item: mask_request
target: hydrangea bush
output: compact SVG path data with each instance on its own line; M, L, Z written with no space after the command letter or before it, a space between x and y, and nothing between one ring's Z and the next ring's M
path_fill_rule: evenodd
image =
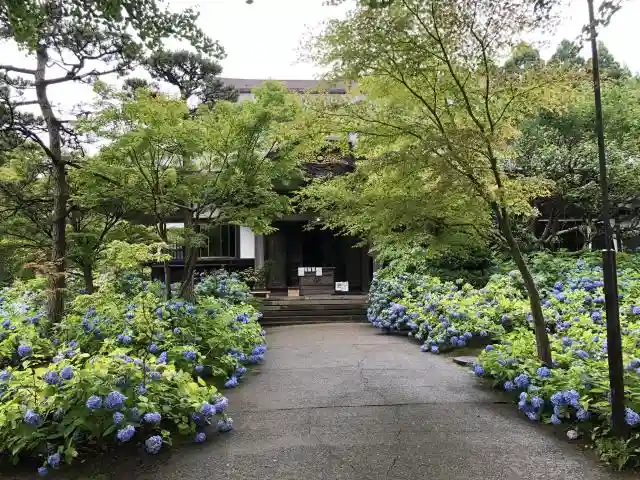
M640 255L621 254L619 265L620 312L625 366L626 420L630 433L627 441L613 439L610 434L610 408L603 284L599 258L593 255L540 255L533 257L534 273L541 291L544 312L553 352L554 365L542 365L537 358L532 321L519 274L509 270L493 275L485 287L477 289L461 282L443 282L438 278L384 271L377 272L371 288L368 316L370 323L386 332L403 331L419 343L423 352L440 353L474 344L483 347L473 371L477 376L492 379L495 386L512 394L520 409L530 420L564 426L571 440L583 435L592 439L602 459L618 467L640 463L640 318Z
M244 303L246 286L240 286L240 293L231 293L237 284L229 283L221 290L199 289L198 300L194 305L177 299L165 302L160 299L161 286L132 277L132 282L103 282L97 293L72 297L68 313L59 325L49 325L44 314L43 290L35 285L21 284L0 291L0 454L9 455L15 462L24 457L41 458L38 475L44 475L89 449L103 448L109 444L141 443L149 454L155 454L171 443L173 434L185 436L198 443L205 441L209 424L222 433L231 430L234 421L224 413L229 403L219 390L237 386L250 364L261 362L266 350L264 331L258 322L260 315L251 304ZM205 277L202 282L216 282Z

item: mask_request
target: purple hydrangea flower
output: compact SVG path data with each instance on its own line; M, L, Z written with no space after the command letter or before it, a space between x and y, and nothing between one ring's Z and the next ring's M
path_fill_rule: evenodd
M116 338L117 341L122 344L130 344L132 340L131 336L127 335L128 334L120 333Z
M576 412L576 416L579 421L585 421L589 419L590 417L590 413L586 410L582 408L581 408Z
M216 409L216 413L221 413L228 407L229 403L227 398L223 396L222 396L215 401L214 405Z
M200 364L199 364L195 366L195 371L198 373L202 373L204 369L204 366Z
M61 459L60 453L56 452L48 456L47 461L48 464L53 468L58 468L60 463Z
M195 443L203 443L205 440L206 442L206 435L204 432L200 432L198 433L197 433L194 439Z
M528 387L530 382L530 377L525 373L523 373L515 377L514 382L514 383L518 388L523 389Z
M197 357L197 355L195 352L188 350L184 352L183 355L185 359L191 361L195 361Z
M437 353L439 352L439 348L438 345L432 345L430 349L432 353Z
M70 366L66 366L60 371L60 376L63 380L67 381L72 379L74 372L72 367Z
M12 377L12 373L6 370L2 370L1 372L0 370L0 381L7 381L11 379Z
M480 377L484 375L485 373L485 369L480 365L476 364L473 368L474 373L475 375Z
M117 431L116 438L121 442L128 442L134 436L136 431L135 429L136 428L131 425L127 425L127 426Z
M640 315L640 306L633 306L632 309L632 314L635 315Z
M166 352L162 352L158 357L156 361L157 364L166 364L167 362L167 352L165 351Z
M136 386L135 390L138 395L144 395L146 394L148 390L145 386L145 385L141 383Z
M225 382L224 387L227 388L233 388L237 387L239 383L237 377L233 375Z
M154 371L149 374L151 380L152 380L156 381L161 379L162 375L160 372Z
M22 344L18 347L17 352L20 357L25 357L29 356L32 352L32 347L28 345L24 344Z
M148 438L145 442L145 447L148 453L156 455L162 447L163 442L162 437L158 436L159 435L155 435Z
M216 407L207 402L205 402L201 405L200 409L200 413L202 413L205 417L209 417L214 415L216 412Z
M589 353L583 350L576 350L575 353L578 357L582 359L586 359L589 358Z
M113 420L114 424L119 424L123 422L125 418L124 414L123 414L120 412L115 412L113 415Z
M511 381L506 381L503 386L504 390L507 391L511 391L515 390L515 386L513 382Z
M161 421L161 414L156 412L150 412L144 414L143 419L145 423L154 424L159 424Z
M640 415L632 409L626 406L625 411L625 420L628 425L633 426L634 426L640 423Z
M236 370L235 374L238 378L243 376L247 371L246 367L241 366Z
M94 395L90 396L86 403L87 408L92 409L100 409L102 406L102 398L98 396Z
M550 420L552 424L557 425L561 424L562 423L560 417L554 413L551 417Z
M543 408L543 407L545 403L544 399L538 396L534 396L531 400L531 404L534 408L539 409Z
M157 353L159 350L159 348L157 344L153 343L148 347L149 352L153 353Z
M124 403L128 398L119 391L112 391L107 395L105 403L107 408L112 409L118 409L122 407Z
M550 378L552 375L552 371L547 367L544 366L537 369L537 375L542 378Z
M40 415L36 413L33 409L28 409L25 413L23 419L24 423L25 423L29 425L37 427L41 425L42 421Z
M233 421L230 417L226 419L222 419L218 420L217 424L217 428L219 432L223 432L223 433L231 431L233 427Z
M43 378L46 383L50 385L55 385L59 383L59 376L57 372L53 371L48 371L44 374Z
M485 351L489 352L494 350L494 346L492 345L488 345L485 347Z

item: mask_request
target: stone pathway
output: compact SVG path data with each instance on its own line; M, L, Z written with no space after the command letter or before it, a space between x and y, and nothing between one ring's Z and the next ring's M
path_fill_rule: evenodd
M586 452L556 436L551 428L531 423L500 395L486 388L465 369L456 365L448 358L422 353L404 337L383 335L367 324L326 324L273 328L268 333L269 350L264 364L229 395L235 431L221 438L214 438L205 444L178 448L156 458L142 457L118 462L106 473L72 477L85 479L188 480L223 479L298 480L437 479L448 480L563 479L590 480L616 478L638 478L634 475L616 475L596 461L592 453Z

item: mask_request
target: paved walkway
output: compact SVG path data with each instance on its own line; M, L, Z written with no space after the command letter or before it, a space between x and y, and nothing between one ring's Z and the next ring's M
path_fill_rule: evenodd
M463 368L455 365L450 359L422 353L404 338L380 334L367 324L334 324L272 328L268 334L269 349L264 365L229 395L235 430L223 438L215 438L205 444L178 448L157 458L139 457L130 465L117 463L114 474L83 476L84 479L188 480L223 479L297 480L440 479L444 480L567 479L585 480L620 478L598 464L591 453L585 453L555 435L550 428L530 423L499 395L485 388Z

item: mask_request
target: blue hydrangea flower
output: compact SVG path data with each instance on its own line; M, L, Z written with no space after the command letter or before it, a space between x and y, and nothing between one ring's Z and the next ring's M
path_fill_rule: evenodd
M561 424L562 423L560 417L554 413L551 417L550 420L552 424L557 425Z
M124 403L128 398L119 391L112 391L107 395L105 403L107 408L112 409L118 409L122 407Z
M230 417L226 419L222 419L218 420L217 424L217 428L219 432L223 432L223 433L231 431L233 427L233 421Z
M141 383L136 386L135 390L138 395L145 395L147 392L148 391L145 385Z
M135 429L136 428L131 425L127 425L127 426L117 431L116 438L121 442L128 442L134 436L136 431Z
M485 373L485 372L484 368L480 365L476 364L473 369L475 375L480 377L484 375Z
M637 425L640 421L640 415L632 409L626 406L625 411L625 420L628 425L633 426Z
M576 356L577 356L582 359L586 359L589 358L589 353L585 351L580 349L575 351Z
M175 327L173 330L173 332L176 336L177 335L181 334L181 329L179 327Z
M43 378L46 383L50 385L55 385L59 383L59 376L57 372L53 371L48 371L44 374Z
M40 415L36 413L33 409L28 409L25 413L23 419L24 423L25 423L29 425L37 427L41 425L42 421Z
M74 372L72 367L70 366L66 366L60 371L60 376L63 380L67 381L72 379Z
M119 424L123 422L125 418L124 414L123 414L120 412L115 412L113 415L113 420L114 424Z
M100 409L102 406L102 398L98 396L94 395L90 396L86 403L87 408L92 409Z
M494 346L492 345L487 345L485 348L486 351L489 352L494 350Z
M158 307L155 312L158 318L161 319L163 318L163 312L162 307Z
M120 333L116 338L117 341L122 344L130 344L132 340L131 336L127 335L128 334Z
M567 403L565 399L565 397L562 392L557 392L552 395L550 399L552 404L556 406L561 406L566 404Z
M545 403L544 399L538 396L534 396L531 400L531 404L534 408L539 409L543 408Z
M632 314L635 315L640 315L640 306L633 306L632 309Z
M58 452L52 454L47 457L47 463L53 468L58 468L60 463L61 459L60 453L56 453Z
M197 355L195 352L188 350L184 352L183 355L185 359L191 361L195 361L197 357Z
M204 366L200 364L199 364L195 366L195 371L198 373L202 373L204 369Z
M570 337L565 337L562 337L562 342L563 346L568 347L569 347L572 345L573 341Z
M157 353L159 351L159 347L154 343L152 343L148 348L149 352L153 353Z
M205 440L206 442L206 435L204 432L200 432L198 433L197 433L194 439L195 443L203 443Z
M162 447L163 441L161 436L155 435L148 438L145 442L145 447L148 453L156 455Z
M439 352L439 348L438 345L432 345L430 349L432 353L437 353Z
M247 371L246 367L241 366L236 370L235 374L238 378L243 376Z
M7 381L11 379L12 377L12 373L6 370L2 370L1 372L0 370L0 381Z
M39 476L43 477L48 475L48 469L45 467L39 467L37 470L38 476Z
M160 372L154 371L149 374L151 380L152 380L156 381L161 379L162 375Z
M159 424L161 421L161 414L156 412L150 412L144 414L143 419L145 423L154 424Z
M552 375L552 371L547 367L544 366L537 369L537 375L542 378L550 378Z
M576 416L579 421L585 421L589 419L590 417L590 413L586 410L582 408L581 408L576 412Z
M229 403L227 398L223 396L214 401L214 405L216 409L216 413L221 413L228 407Z
M224 387L227 388L233 388L237 387L239 383L237 377L233 375L225 382Z
M204 402L201 406L199 411L206 417L208 417L213 416L216 412L216 407L207 402Z
M166 352L162 352L158 357L156 361L157 364L166 364L167 362L167 352L165 351Z
M20 357L25 357L29 356L32 352L32 347L28 345L24 344L22 344L18 347L17 352Z
M598 310L596 310L591 313L591 317L592 321L597 322L595 323L601 322L603 318L603 314L602 311Z
M505 391L511 391L515 390L515 386L513 382L511 381L506 381L503 387Z
M514 382L517 387L521 389L527 388L530 382L530 377L525 373L523 373L515 377Z

